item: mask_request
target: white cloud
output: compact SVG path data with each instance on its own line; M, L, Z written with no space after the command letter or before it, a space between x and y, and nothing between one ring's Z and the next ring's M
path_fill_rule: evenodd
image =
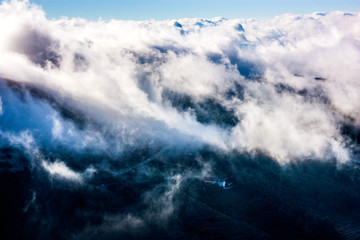
M27 130L23 131L22 131L17 134L12 133L8 132L4 132L0 131L0 136L3 137L12 147L23 149L25 154L29 157L30 161L31 161L29 166L34 167L38 161L39 160L43 159L43 155L39 149L31 131Z
M43 167L50 175L68 180L69 180L77 182L83 182L83 178L81 174L74 171L73 170L66 166L64 162L56 161L52 163L49 163L45 161L43 161L42 164Z
M251 151L260 149L282 162L313 156L320 158L336 157L339 161L346 161L350 155L340 128L345 123L360 127L360 100L358 75L360 71L360 30L359 26L360 14L356 13L352 16L346 16L341 12L333 12L323 16L315 14L303 15L284 15L262 21L238 19L234 20L216 19L207 22L202 19L178 19L183 28L174 27L174 21L120 21L116 20L92 22L82 19L71 19L47 20L43 11L27 2L12 1L2 3L0 7L0 77L12 79L38 87L83 113L86 119L100 127L98 131L75 132L75 128L55 117L51 130L53 138L65 142L71 135L78 145L95 146L94 142L99 142L99 148L106 149L107 141L101 134L110 133L116 140L118 149L125 145L141 144L151 141L157 141L166 144L209 144L227 150L233 149ZM197 105L210 98L233 112L239 121L235 127L226 128L213 122L201 123L193 111L180 110L164 95L168 91L187 97ZM243 90L243 97L229 97L228 93L240 86ZM75 179L77 175L59 164L65 176ZM38 39L44 43L39 48Z

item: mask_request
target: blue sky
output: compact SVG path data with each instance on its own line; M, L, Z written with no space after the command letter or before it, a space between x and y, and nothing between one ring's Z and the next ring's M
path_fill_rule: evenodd
M349 11L360 11L360 0L153 0L155 1L147 0L29 0L32 2L42 6L47 14L48 18L57 18L61 16L76 17L80 17L92 20L96 20L100 17L106 20L113 18L139 20L153 19L158 20L183 18L188 17L198 17L209 18L219 16L229 18L266 18L281 14L288 13L296 14L318 12L327 12L336 10Z

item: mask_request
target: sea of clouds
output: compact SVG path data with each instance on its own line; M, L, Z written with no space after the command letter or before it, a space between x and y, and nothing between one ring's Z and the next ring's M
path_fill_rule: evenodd
M70 148L120 152L127 146L146 144L177 145L210 145L225 151L262 151L282 163L309 157L322 159L335 158L340 162L349 161L352 153L348 137L341 134L341 128L345 125L360 128L360 80L360 38L359 13L332 12L327 14L317 13L306 15L283 15L267 20L242 19L230 20L219 18L209 20L201 19L186 19L166 21L127 21L115 20L94 22L77 18L69 19L65 18L49 20L42 9L25 1L4 1L0 7L1 26L0 41L0 76L4 81L36 89L50 104L36 100L31 96L25 96L26 102L19 100L3 84L1 94L1 133L4 139L26 132L39 142L46 138L46 144L62 144ZM59 106L65 106L73 111L84 125L80 128L59 115ZM213 108L221 108L217 115L231 114L230 121L215 120L222 116L214 116ZM200 104L202 110L194 109Z
M18 148L30 162L26 163L10 159L11 163L0 171L22 171L27 164L32 169L41 169L50 176L82 184L88 181L99 171L106 171L116 177L118 172L109 161L129 160L125 153L147 152L134 163L164 154L170 158L185 152L190 154L204 148L209 148L225 156L234 153L255 154L260 153L269 157L281 165L308 159L346 163L359 159L360 96L360 13L331 12L302 15L287 14L265 20L245 19L186 19L163 21L125 21L121 20L93 21L77 18L48 19L41 8L26 1L2 1L0 10L0 148ZM213 170L207 159L195 157L194 161L201 165L200 171L173 172L166 177L167 184L163 194L156 193L157 188L147 191L143 197L152 206L168 206L161 209L160 216L170 215L173 210L173 199L184 178L208 176ZM120 218L125 228L131 222L142 225L142 220L131 214L105 218L110 222ZM143 170L142 175L162 174L155 169L150 168ZM154 203L153 194L161 196Z

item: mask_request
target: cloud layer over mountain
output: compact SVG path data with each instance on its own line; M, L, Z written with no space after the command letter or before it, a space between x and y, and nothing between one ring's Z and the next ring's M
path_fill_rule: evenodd
M40 8L25 1L5 1L0 6L0 147L7 150L12 157L3 158L1 171L20 172L29 166L30 171L53 181L71 182L71 188L81 189L91 186L96 181L108 183L109 179L117 179L122 169L148 159L160 159L159 165L144 168L133 177L140 183L145 176L161 176L162 185L144 189L141 203L152 207L140 216L130 213L104 217L98 231L119 231L129 226L144 227L144 221L156 215L158 220L174 214L177 204L173 197L181 188L183 182L193 178L204 178L216 173L222 160L206 158L205 149L226 156L240 154L248 157L265 156L281 166L309 160L326 164L333 162L346 165L359 159L360 100L360 13L333 12L304 15L282 15L268 20L240 19L186 19L163 21L125 21L117 20L93 22L78 18L49 20ZM95 230L86 228L78 237L85 238ZM172 164L171 171L161 172L166 164ZM182 166L175 158L185 161Z
M298 16L284 15L268 20L184 19L177 21L150 21L138 22L113 20L109 22L90 22L80 19L47 20L44 13L36 6L14 1L10 3L4 2L1 7L1 55L0 74L2 78L32 86L73 109L83 116L85 125L93 125L69 136L69 128L62 126L70 124L48 110L43 114L51 128L52 139L64 144L71 139L88 131L88 138L102 137L105 132L111 132L120 151L124 146L155 141L161 143L185 143L207 144L226 150L250 151L261 150L282 162L309 157L326 158L333 157L343 162L349 160L351 153L345 136L341 135L341 126L345 124L359 127L359 87L358 75L360 66L359 41L360 37L359 14L349 14L338 12ZM3 102L2 107L3 115L11 110ZM214 108L220 112L213 113Z

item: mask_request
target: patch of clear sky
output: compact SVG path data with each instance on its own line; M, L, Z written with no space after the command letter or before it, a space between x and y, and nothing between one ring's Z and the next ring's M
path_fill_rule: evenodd
M97 20L101 18L105 20L115 19L134 20L146 20L150 19L161 20L170 19L191 18L195 17L204 18L222 17L229 18L267 18L286 13L296 14L300 14L316 12L326 12L335 11L356 12L360 11L360 0L152 0L55 0L30 0L30 2L40 5L45 11L49 19L65 16L70 18L75 17L79 17L91 20Z

